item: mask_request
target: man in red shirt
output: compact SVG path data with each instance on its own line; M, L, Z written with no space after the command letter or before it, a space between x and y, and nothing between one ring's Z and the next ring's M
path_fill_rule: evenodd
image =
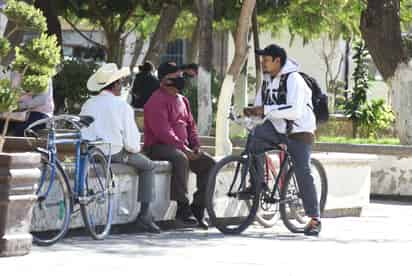
M158 75L160 82L160 88L154 92L149 100L144 107L144 150L152 160L166 160L172 163L171 200L177 201L177 207L176 218L186 226L194 226L197 224L206 230L209 224L204 220L205 198L205 190L209 172L215 163L214 159L205 153L201 152L198 134L195 122L192 115L188 99L179 93L184 87L185 80L182 75L182 71L174 63L168 62L160 65L158 69ZM193 203L189 205L188 193L187 189L189 169L197 174L197 190L194 195Z

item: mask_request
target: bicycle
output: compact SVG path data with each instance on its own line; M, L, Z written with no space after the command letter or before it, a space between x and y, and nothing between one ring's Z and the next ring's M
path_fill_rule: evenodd
M79 205L84 223L90 235L97 240L105 238L110 232L113 217L114 187L110 166L111 162L110 154L106 156L98 146L107 145L110 153L110 144L105 143L101 140L89 141L82 138L81 129L88 126L95 120L89 116L60 115L43 119L33 123L25 131L25 135L40 138L40 134L32 129L47 123L47 144L46 148L37 147L35 150L41 154L41 176L39 185L36 192L37 198L33 211L33 217L31 225L31 231L34 243L41 246L52 245L64 237L68 231L72 214L80 210L73 207ZM68 176L58 157L57 148L58 144L75 144L74 171L74 181L71 187ZM71 129L63 132L56 128L57 123L64 123L69 125ZM39 221L47 223L40 226Z
M273 227L274 216L279 213L284 224L292 233L302 233L308 219L305 215L303 207L302 198L297 182L294 170L293 161L285 145L275 145L265 150L266 158L264 165L265 175L264 179L265 185L256 185L254 179L255 172L252 165L252 154L248 149L248 140L244 151L239 155L231 155L222 159L213 167L209 176L208 185L206 189L206 207L211 221L220 232L227 234L239 234L249 227L256 219ZM242 126L250 132L258 125L264 123L267 118L259 119L246 118L237 116L231 110L229 119ZM319 199L322 210L326 204L327 188L327 182L322 180L322 188L323 192ZM275 164L266 155L271 152L277 152L281 158L277 171ZM258 215L259 209L267 212L262 212ZM322 170L322 177L327 177ZM315 166L321 163L314 161Z

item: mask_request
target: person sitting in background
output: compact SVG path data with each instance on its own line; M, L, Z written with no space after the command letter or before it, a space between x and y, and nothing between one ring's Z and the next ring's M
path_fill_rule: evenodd
M20 98L18 104L18 110L26 110L29 112L26 121L22 122L13 122L10 126L10 130L13 135L23 137L24 135L24 130L31 124L39 120L49 117L53 116L54 111L53 90L53 85L52 80L50 77L47 90L42 93L34 95L30 92L23 94ZM45 127L40 125L33 130L39 130ZM19 77L15 76L13 79L13 82L19 81Z
M136 76L133 84L132 93L132 106L135 108L143 108L144 105L148 100L154 91L158 89L160 85L159 81L153 73L154 67L151 62L147 61L142 65L139 66L139 72Z

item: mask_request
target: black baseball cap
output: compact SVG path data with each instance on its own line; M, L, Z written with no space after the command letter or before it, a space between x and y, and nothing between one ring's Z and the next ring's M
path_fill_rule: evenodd
M255 54L258 55L265 56L280 57L283 64L282 64L283 66L287 58L286 50L283 48L275 44L271 44L269 45L263 49L259 49L255 51Z
M159 80L161 80L168 74L174 73L180 70L180 68L173 62L165 62L161 64L160 64L157 71L158 76Z

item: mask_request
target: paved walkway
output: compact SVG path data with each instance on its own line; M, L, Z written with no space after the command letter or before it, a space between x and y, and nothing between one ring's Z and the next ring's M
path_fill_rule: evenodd
M361 218L323 219L324 228L320 238L310 238L289 233L281 224L271 229L265 229L255 226L246 231L242 236L224 236L214 229L208 231L196 230L169 231L158 235L114 235L104 241L94 241L87 237L78 237L67 239L55 246L44 248L34 247L32 253L24 257L0 258L0 275L68 275L72 274L83 275L90 274L97 275L250 275L312 275L411 275L412 253L412 204L407 204L388 202L374 202L364 212Z

